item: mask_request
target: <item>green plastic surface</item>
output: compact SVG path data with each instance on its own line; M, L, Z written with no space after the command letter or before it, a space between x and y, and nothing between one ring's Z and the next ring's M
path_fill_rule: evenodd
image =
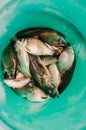
M2 2L0 2L0 120L4 122L7 127L9 127L9 130L86 130L86 116L85 118L86 112L86 23L86 1L84 0L75 0L77 1L71 0L42 0L44 1L38 0L6 0ZM74 49L76 56L76 65L72 80L71 81L66 90L61 94L59 98L54 99L50 99L49 101L41 103L36 103L30 102L24 99L17 95L9 88L3 83L3 73L1 61L2 55L4 50L9 43L10 39L15 36L16 32L29 27L47 27L52 28L58 31L59 31L65 35L67 41L71 43L71 44Z

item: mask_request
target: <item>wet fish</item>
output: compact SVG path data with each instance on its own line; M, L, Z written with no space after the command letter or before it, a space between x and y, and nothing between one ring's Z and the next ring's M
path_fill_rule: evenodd
M15 45L15 49L17 53L18 64L17 68L18 66L18 71L19 71L25 75L23 76L30 77L29 63L29 56L27 52L25 51L23 47L16 43Z
M59 57L57 64L58 67L61 73L63 73L68 70L69 70L73 63L75 58L75 55L73 50L72 47L68 46L61 54Z
M45 44L39 40L37 39L31 38L27 40L27 49L28 53L35 55L53 55L54 54L54 50L47 47L46 44Z
M37 84L38 87L44 92L52 97L55 97L56 95L55 89L54 88L51 84L51 78L48 72L48 70L45 70L48 68L44 69L46 68L42 68L44 67L39 65L38 64L36 57L35 59L34 56L30 56L30 64L31 62L30 66L31 74L34 80ZM35 67L38 66L37 68ZM39 72L40 70L40 74Z
M54 63L50 65L49 66L49 70L51 74L52 78L52 83L57 93L57 96L59 96L59 93L58 88L60 84L61 80L61 75L55 63Z
M45 32L44 32L40 34L40 38L45 42L51 45L59 47L65 47L66 46L66 42L61 34L57 32L53 32L47 31Z
M30 82L30 78L25 78L21 80L13 79L4 79L4 83L10 87L13 88L21 88L28 84Z
M13 90L18 94L22 96L20 97L23 97L31 101L37 102L41 102L45 101L49 99L49 96L44 93L41 89L35 86L34 91L33 89L30 93L30 86L28 85L29 86L22 88L24 89L17 89Z
M14 48L14 44L13 43L9 43L11 44L8 44L7 48L5 49L2 57L2 62L4 69L4 78L12 79L16 77L16 73L17 61L17 56Z

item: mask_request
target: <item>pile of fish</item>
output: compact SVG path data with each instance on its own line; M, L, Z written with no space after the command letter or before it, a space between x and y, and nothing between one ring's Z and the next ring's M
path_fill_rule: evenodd
M71 77L72 77L75 66L75 55L73 49L70 44L65 41L64 36L60 33L51 29L45 28L29 28L31 29L26 29L17 33L15 37L11 40L4 52L2 57L2 61L4 73L4 82L7 86L11 87L14 91L23 97L33 101L44 101L48 99L49 97L53 97L54 98L59 96L67 86L70 81Z

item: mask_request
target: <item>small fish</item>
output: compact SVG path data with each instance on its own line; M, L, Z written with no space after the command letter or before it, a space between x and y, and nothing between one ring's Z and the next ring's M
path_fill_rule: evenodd
M72 47L69 46L65 49L64 50L59 57L58 62L57 60L57 65L61 73L63 73L68 70L69 70L73 63L75 58L74 52L72 48Z
M25 39L25 41L22 40L21 43L21 47L22 45L29 54L38 55L53 55L55 51L54 50L49 48L50 47L45 46L47 45L45 44L38 39L34 38L28 38L30 39Z
M16 43L15 46L14 46L17 53L18 65L18 71L19 71L25 75L23 76L30 77L29 63L29 56L27 52L25 51L23 47Z
M44 32L40 34L40 38L45 42L51 45L59 47L63 47L66 46L66 42L61 34L57 32L53 32L47 31L45 32Z
M37 84L38 87L45 93L50 96L54 98L56 96L56 92L54 88L51 84L51 77L49 72L47 68L40 62L40 65L38 62L37 58L34 58L34 56L30 56L30 68L31 74L33 78L33 79Z
M48 31L52 32L56 32L50 28L46 28L40 27L41 28L37 27L33 27L35 28L29 28L19 31L16 35L17 38L27 38L36 36L39 37L40 33Z
M28 86L21 89L14 89L14 91L18 94L22 96L20 97L23 97L27 99L28 100L35 102L41 102L45 101L49 99L49 96L44 93L41 89L35 86L35 90L34 88L32 92L30 92L30 88L28 84Z
M14 48L14 44L12 43L10 43L4 51L2 58L2 62L4 69L4 78L13 79L16 77L16 73L17 63L17 57L16 52Z
M30 78L23 78L22 80L12 79L4 79L4 83L10 87L13 88L21 88L25 86L30 82Z
M29 29L25 29L23 30L18 32L16 35L17 38L26 38L31 37L37 35L39 35L41 30L41 28L27 28Z
M54 63L50 65L49 66L49 70L51 74L52 78L52 81L51 81L53 85L56 89L57 93L57 96L59 96L59 93L58 88L60 84L61 80L61 75L55 63Z

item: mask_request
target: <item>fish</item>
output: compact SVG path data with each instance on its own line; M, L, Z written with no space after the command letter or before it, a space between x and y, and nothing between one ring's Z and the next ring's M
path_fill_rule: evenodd
M35 87L31 92L30 89L29 83L28 86L25 87L21 89L14 89L15 92L22 97L30 101L37 102L43 102L49 99L50 97L43 92L40 88L35 86Z
M25 86L30 82L30 78L23 78L22 80L12 79L4 79L4 83L8 86L14 89L15 88L21 88Z
M29 56L27 52L23 49L23 47L16 43L14 46L15 48L16 54L17 52L18 65L17 64L18 71L19 71L23 74L25 75L23 76L30 77L29 63Z
M14 48L14 44L10 42L7 47L4 51L2 57L2 63L4 71L4 78L7 79L14 79L16 76L16 72L17 68L16 70L17 66L17 57L16 52Z
M70 46L69 46L65 49L64 50L59 57L57 63L57 65L61 73L63 73L67 71L69 68L70 70L70 68L72 65L75 59L75 55L72 47Z
M33 57L35 56L30 56L30 66L31 74L33 78L33 79L37 84L40 89L44 92L50 96L54 98L56 95L57 90L53 87L55 86L52 86L51 81L51 79L52 81L51 76L47 68L46 69L46 65L45 67L42 63L39 62L39 64L37 58Z

